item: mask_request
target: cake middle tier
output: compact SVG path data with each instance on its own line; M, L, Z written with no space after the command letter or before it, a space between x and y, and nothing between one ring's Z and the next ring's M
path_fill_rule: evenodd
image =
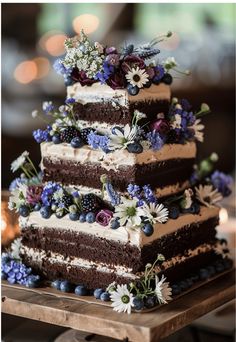
M135 183L139 185L144 185L149 184L156 192L157 196L162 197L177 193L189 186L189 180L192 173L196 155L196 144L192 142L184 144L166 144L160 151L147 150L137 154L130 153L126 150L118 150L108 153L98 150L91 149L89 146L84 146L80 149L76 149L65 143L57 145L49 142L41 144L42 161L41 166L44 173L44 181L56 181L68 185L84 186L96 189L101 189L101 183L100 178L102 174L107 174L112 184L120 192L125 192L129 183Z

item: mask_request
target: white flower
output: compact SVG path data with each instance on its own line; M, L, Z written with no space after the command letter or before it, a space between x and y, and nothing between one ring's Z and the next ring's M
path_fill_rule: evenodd
M53 194L53 199L56 201L60 201L62 198L64 194L64 192L62 188L58 190Z
M38 116L38 110L34 110L33 112L32 110L32 117L35 118Z
M186 209L190 208L190 207L192 204L192 200L193 192L191 188L187 189L184 192L184 208Z
M165 68L169 70L170 69L174 68L174 67L178 66L178 65L174 57L168 57L163 63Z
M126 284L125 285L121 284L123 285L117 285L117 288L115 292L114 290L111 294L110 298L113 303L111 305L115 311L119 312L119 313L123 312L127 312L129 315L131 312L131 310L134 305L133 304L133 294L129 292L129 291Z
M155 276L155 282L156 284L155 291L159 304L165 304L172 299L171 297L172 293L172 289L169 286L169 282L165 282L166 279L163 274L161 280L159 280L158 276Z
M131 129L131 126L128 124L126 124L122 130L115 128L113 130L115 134L113 134L109 137L110 139L110 143L109 147L114 149L117 148L124 149L128 146L127 145L133 142L137 134L137 126L133 126Z
M171 123L171 127L174 129L179 128L181 128L181 121L182 119L180 114L176 114L174 117L174 121Z
M116 290L117 284L115 281L111 283L110 283L106 289L106 293L107 292L111 294L112 292Z
M141 140L140 142L141 146L142 144L143 150L149 150L151 146L151 142L146 140Z
M144 71L146 70L141 69L138 67L134 68L132 68L131 71L128 72L125 77L132 86L137 86L138 88L142 88L148 81L148 74Z
M141 120L142 119L147 117L146 114L141 112L137 110L135 110L134 113L134 115L137 121Z
M94 46L98 51L99 53L103 53L104 49L104 48L99 42L95 42L94 45Z
M43 112L44 111L48 111L46 110L52 106L52 101L44 101L42 105Z
M18 157L18 158L11 163L11 168L12 172L14 172L18 170L25 162L27 157L29 156L29 152L25 151Z
M203 142L204 140L204 133L201 131L206 127L202 124L201 123L201 119L196 119L196 120L192 126L190 126L188 127L194 131L194 136L199 142Z
M167 221L168 219L168 209L163 206L165 205L161 204L150 203L148 204L146 203L142 206L143 216L147 217L149 221L153 224L159 223L163 223Z
M219 193L217 189L214 189L212 185L204 185L204 186L200 184L198 189L196 186L195 188L196 192L196 196L199 201L200 202L206 206L208 207L215 206L213 205L222 199L222 195Z
M14 240L11 245L11 253L12 257L16 259L20 259L20 254L21 242L21 238L18 238Z
M26 184L19 184L18 187L11 192L11 196L9 198L8 207L11 211L12 210L16 208L18 209L20 206L21 205L25 203L25 200L27 192L27 188L28 188Z
M139 207L137 207L137 200L134 199L132 200L127 199L123 197L121 197L121 204L115 207L115 210L114 217L119 217L119 222L121 226L125 226L128 227L133 228L140 225L141 223L141 217L143 213L142 209Z

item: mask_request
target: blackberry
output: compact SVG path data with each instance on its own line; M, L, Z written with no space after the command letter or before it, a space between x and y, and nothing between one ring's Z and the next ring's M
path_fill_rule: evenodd
M93 128L89 127L87 128L85 128L81 130L80 134L84 142L88 144L88 139L87 141L88 136L91 132L95 132L95 130Z
M80 132L74 127L69 127L65 129L60 133L60 138L62 142L65 142L70 143L73 138L78 137L80 136Z
M86 213L91 212L95 212L99 207L99 199L96 195L92 194L87 194L83 196L81 203L82 207L82 211Z

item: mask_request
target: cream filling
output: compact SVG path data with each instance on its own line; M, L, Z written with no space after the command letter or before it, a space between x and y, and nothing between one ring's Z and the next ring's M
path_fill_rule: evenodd
M32 261L36 263L41 267L43 259L47 259L50 263L54 263L67 264L68 268L72 266L82 267L88 269L92 268L96 268L97 271L101 272L110 273L114 273L119 276L123 276L129 278L134 279L136 278L134 274L132 274L132 268L128 268L124 266L118 265L109 265L105 263L98 263L84 259L76 257L65 257L58 253L50 252L50 256L48 257L46 251L37 249L26 247L28 246L22 246L20 251L22 255L27 255Z
M171 93L170 86L166 85L162 83L158 85L153 85L149 88L145 88L141 89L137 95L133 96L129 95L126 89L119 89L113 90L110 86L103 84L95 83L90 86L81 86L80 83L76 83L73 85L67 87L67 98L73 97L77 102L83 103L82 104L102 102L111 102L114 108L119 109L120 106L124 107L128 107L130 103L138 101L161 100L166 100L170 101Z
M196 157L196 144L193 142L189 142L183 145L181 144L165 144L160 151L154 151L150 149L138 154L130 153L125 149L123 150L116 150L110 153L106 153L100 150L95 150L87 145L77 149L72 147L66 143L58 144L58 145L51 142L45 142L41 144L41 152L42 158L48 158L53 161L62 160L68 160L74 162L83 164L88 163L99 163L99 165L108 171L113 170L117 170L121 167L130 166L137 164L146 164L180 158L181 159L188 159Z
M184 226L189 226L194 223L202 222L218 215L219 211L218 207L207 208L202 206L199 215L187 214L181 214L177 220L170 219L164 224L159 223L154 225L154 232L149 238L139 228L133 229L124 227L120 227L115 230L112 229L108 226L104 227L95 222L93 223L81 223L78 221L71 221L67 215L59 220L54 214L48 219L42 218L39 212L32 212L27 218L21 217L19 220L21 228L33 226L35 228L49 228L73 231L78 233L80 232L109 240L112 240L124 244L129 243L140 249L143 246L149 244L155 240L160 238L165 235L176 232L176 231Z

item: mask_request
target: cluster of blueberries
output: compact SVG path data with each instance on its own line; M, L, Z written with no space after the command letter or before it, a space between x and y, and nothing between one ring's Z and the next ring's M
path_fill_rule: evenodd
M169 213L168 216L170 219L176 219L179 217L180 213L186 213L195 214L199 214L200 210L200 205L198 202L194 201L193 202L190 207L186 209L181 207L181 206L176 203L175 204L167 205L163 204L168 208Z

